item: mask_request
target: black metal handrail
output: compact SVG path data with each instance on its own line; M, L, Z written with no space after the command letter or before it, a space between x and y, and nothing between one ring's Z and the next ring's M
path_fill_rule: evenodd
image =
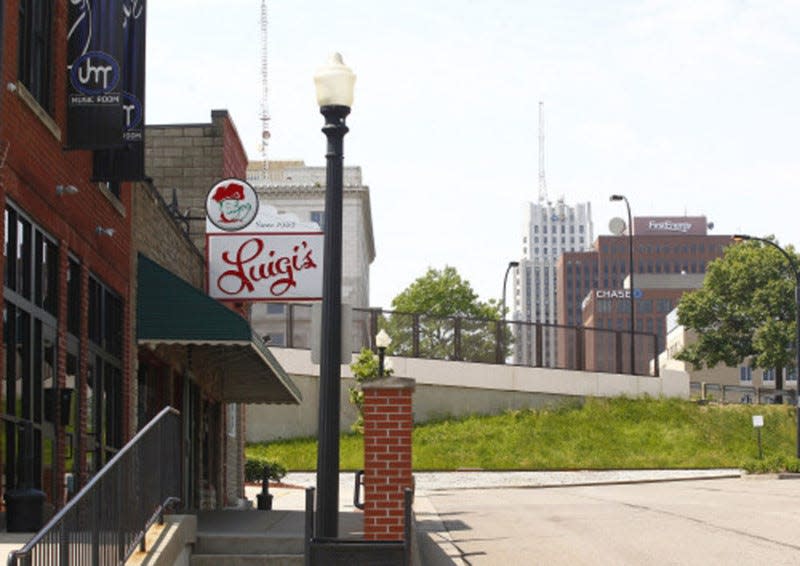
M181 421L179 411L167 406L127 443L102 470L91 479L24 547L9 554L7 566L106 566L123 564L137 548L144 550L145 532L155 521L162 521L165 510L179 501L181 485L180 462Z
M630 331L523 321L444 316L369 308L353 308L352 351L357 352L364 348L376 349L374 339L380 329L386 329L393 339L386 353L393 356L498 364L616 373L634 373L640 375L659 375L659 365L650 363L657 359L660 349L659 338L655 333L634 332L635 368L630 368ZM270 342L270 347L311 348L311 306L304 304L285 304L280 313L272 314L259 321L266 323L266 335L282 335L282 340ZM543 354L549 347L549 359Z

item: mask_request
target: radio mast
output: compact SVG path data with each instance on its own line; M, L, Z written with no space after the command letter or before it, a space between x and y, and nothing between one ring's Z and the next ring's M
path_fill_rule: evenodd
M262 91L261 96L260 119L262 127L261 154L263 165L264 183L267 184L268 158L268 145L271 134L269 125L270 119L268 104L268 49L267 32L268 24L266 0L262 0L261 5L261 17L260 21L261 43L261 83Z
M540 204L547 202L547 191L545 175L544 158L544 127L543 102L539 100L539 190L538 199Z

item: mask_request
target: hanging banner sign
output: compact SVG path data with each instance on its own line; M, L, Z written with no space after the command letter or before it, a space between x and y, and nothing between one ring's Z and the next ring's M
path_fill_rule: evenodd
M67 58L68 62L67 101L67 133L66 144L69 149L96 149L122 146L123 128L122 65L124 45L123 36L123 3L118 0L71 0L68 4Z
M294 214L279 214L273 206L260 204L256 192L246 181L239 179L225 179L215 184L208 193L206 201L206 247L208 270L207 290L210 296L218 300L280 302L303 301L319 301L322 297L323 258L323 234L315 222L302 222Z
M93 158L93 181L136 181L145 179L144 166L144 122L146 21L145 0L123 0L122 5L123 18L122 29L124 44L124 55L122 67L123 140L124 146L118 149L95 151Z

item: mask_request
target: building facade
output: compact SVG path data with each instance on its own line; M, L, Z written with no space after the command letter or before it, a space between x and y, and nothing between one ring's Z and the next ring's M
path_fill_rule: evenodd
M12 0L0 6L0 205L4 208L3 309L2 386L0 390L2 493L27 486L44 491L46 512L62 506L70 494L109 461L131 436L137 426L132 395L130 220L130 191L93 183L91 151L65 151L67 72L67 4L59 2L28 2Z
M725 246L730 243L730 236L709 235L706 217L643 217L634 219L633 246L635 329L636 373L648 372L650 363L664 347L666 334L666 316L676 305L683 293L698 287L702 282L708 263L722 255ZM585 364L601 371L630 371L630 357L621 353L630 351L631 292L629 283L630 259L628 234L615 236L599 236L592 251L579 254L566 254L558 264L558 282L559 312L569 313L580 303L582 323L584 327ZM565 363L572 349L566 347L559 354ZM587 274L591 274L591 289L587 295Z
M571 324L570 319L575 320L579 310L566 311L560 315L558 310L557 265L558 259L565 253L590 250L593 239L593 228L590 203L581 203L574 206L567 205L562 197L554 204L549 202L529 203L525 213L522 242L523 252L515 279L513 320L529 323ZM514 364L534 365L536 357L536 339L534 327L525 324L515 325L514 340ZM543 329L541 340L543 366L555 367L557 363L557 348L558 334L554 328Z
M93 150L68 150L67 69L68 10L74 3L12 0L0 3L0 204L4 211L3 301L2 383L0 387L0 501L7 501L10 491L31 488L42 492L44 520L58 509L108 463L159 409L170 403L181 409L183 427L182 444L173 448L184 456L181 470L185 491L181 495L183 506L192 509L207 499L210 506L225 505L242 492L240 436L224 436L241 428L241 417L226 421L229 406L256 400L296 403L300 397L269 353L246 354L260 347L244 319L205 296L195 285L204 277L203 255L184 237L153 187L145 183L99 183L94 180ZM169 285L207 312L217 307L216 315L227 322L224 344L186 335L186 329L165 338L155 332L180 319L202 329L194 310L184 311L177 300L164 301ZM229 355L237 347L243 361L221 367L202 359ZM174 344L193 342L195 365ZM247 328L247 346L232 345L242 323ZM212 502L202 495L206 484L216 492Z
M363 183L361 169L357 166L344 166L343 172L342 263L342 303L354 308L365 309L369 307L370 266L376 255L370 203L370 188ZM248 165L247 179L257 189L261 202L276 208L279 214L289 214L304 222L315 222L325 231L325 199L326 167L306 166L303 161L270 161L265 169L263 161L253 161ZM254 327L260 334L270 336L270 344L280 346L291 344L302 347L310 346L311 314L310 305L291 306L291 317L288 304L253 304L252 319ZM371 344L368 334L369 320L364 312L354 312L352 318L351 346L357 351L361 346ZM293 324L285 324L289 317Z
M735 366L729 366L722 364L712 367L695 368L692 364L680 360L676 357L684 348L697 340L696 334L679 324L676 309L667 314L667 329L666 344L658 359L660 369L672 369L688 373L696 393L700 395L705 388L705 399L715 399L725 402L729 401L745 403L771 402L776 386L776 368L753 368L747 359ZM782 369L784 389L797 389L797 374L795 370ZM728 387L726 392L722 386Z

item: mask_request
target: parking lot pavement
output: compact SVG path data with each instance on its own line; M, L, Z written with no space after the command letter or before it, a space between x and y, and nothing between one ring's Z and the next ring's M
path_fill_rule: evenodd
M613 564L638 564L637 560L626 561L625 542L603 535L586 548L595 548L607 541L611 548L607 559L565 551L562 547L565 540L568 548L572 546L569 534L560 534L558 545L546 537L537 537L535 532L549 532L541 525L534 527L542 518L542 511L549 508L547 501L563 501L571 490L597 489L600 494L641 484L650 486L645 492L661 493L662 482L692 483L702 480L729 478L733 482L740 482L741 471L736 469L708 470L629 470L550 472L415 472L416 494L414 506L417 528L417 541L425 566L441 566L479 564ZM315 486L315 473L290 473L282 481L291 488L272 488L275 509L304 509L304 488ZM340 510L352 511L354 473L341 473L340 478ZM570 521L584 521L555 506L547 512L545 524L563 522L566 529ZM582 494L577 501L595 501L586 505L586 513L600 513L596 521L608 521L601 504ZM524 502L535 492L550 492L557 494L531 505ZM618 525L624 533L639 524L634 516ZM655 563L665 563L657 545L650 542L656 557ZM620 512L635 508L613 503L606 504ZM248 497L255 499L256 487L248 487ZM657 533L661 528L654 517L652 529ZM692 525L692 520L686 517L683 529ZM637 558L648 554L631 550ZM537 541L531 549L530 540ZM579 536L572 541L578 544Z
M773 475L734 478L563 486L537 488L446 489L429 491L426 496L441 524L439 532L432 524L434 549L421 543L424 564L431 566L457 564L506 566L537 564L555 565L732 564L739 566L797 564L800 547L796 534L796 525L800 524L800 506L792 505L800 496L800 481L783 480Z

